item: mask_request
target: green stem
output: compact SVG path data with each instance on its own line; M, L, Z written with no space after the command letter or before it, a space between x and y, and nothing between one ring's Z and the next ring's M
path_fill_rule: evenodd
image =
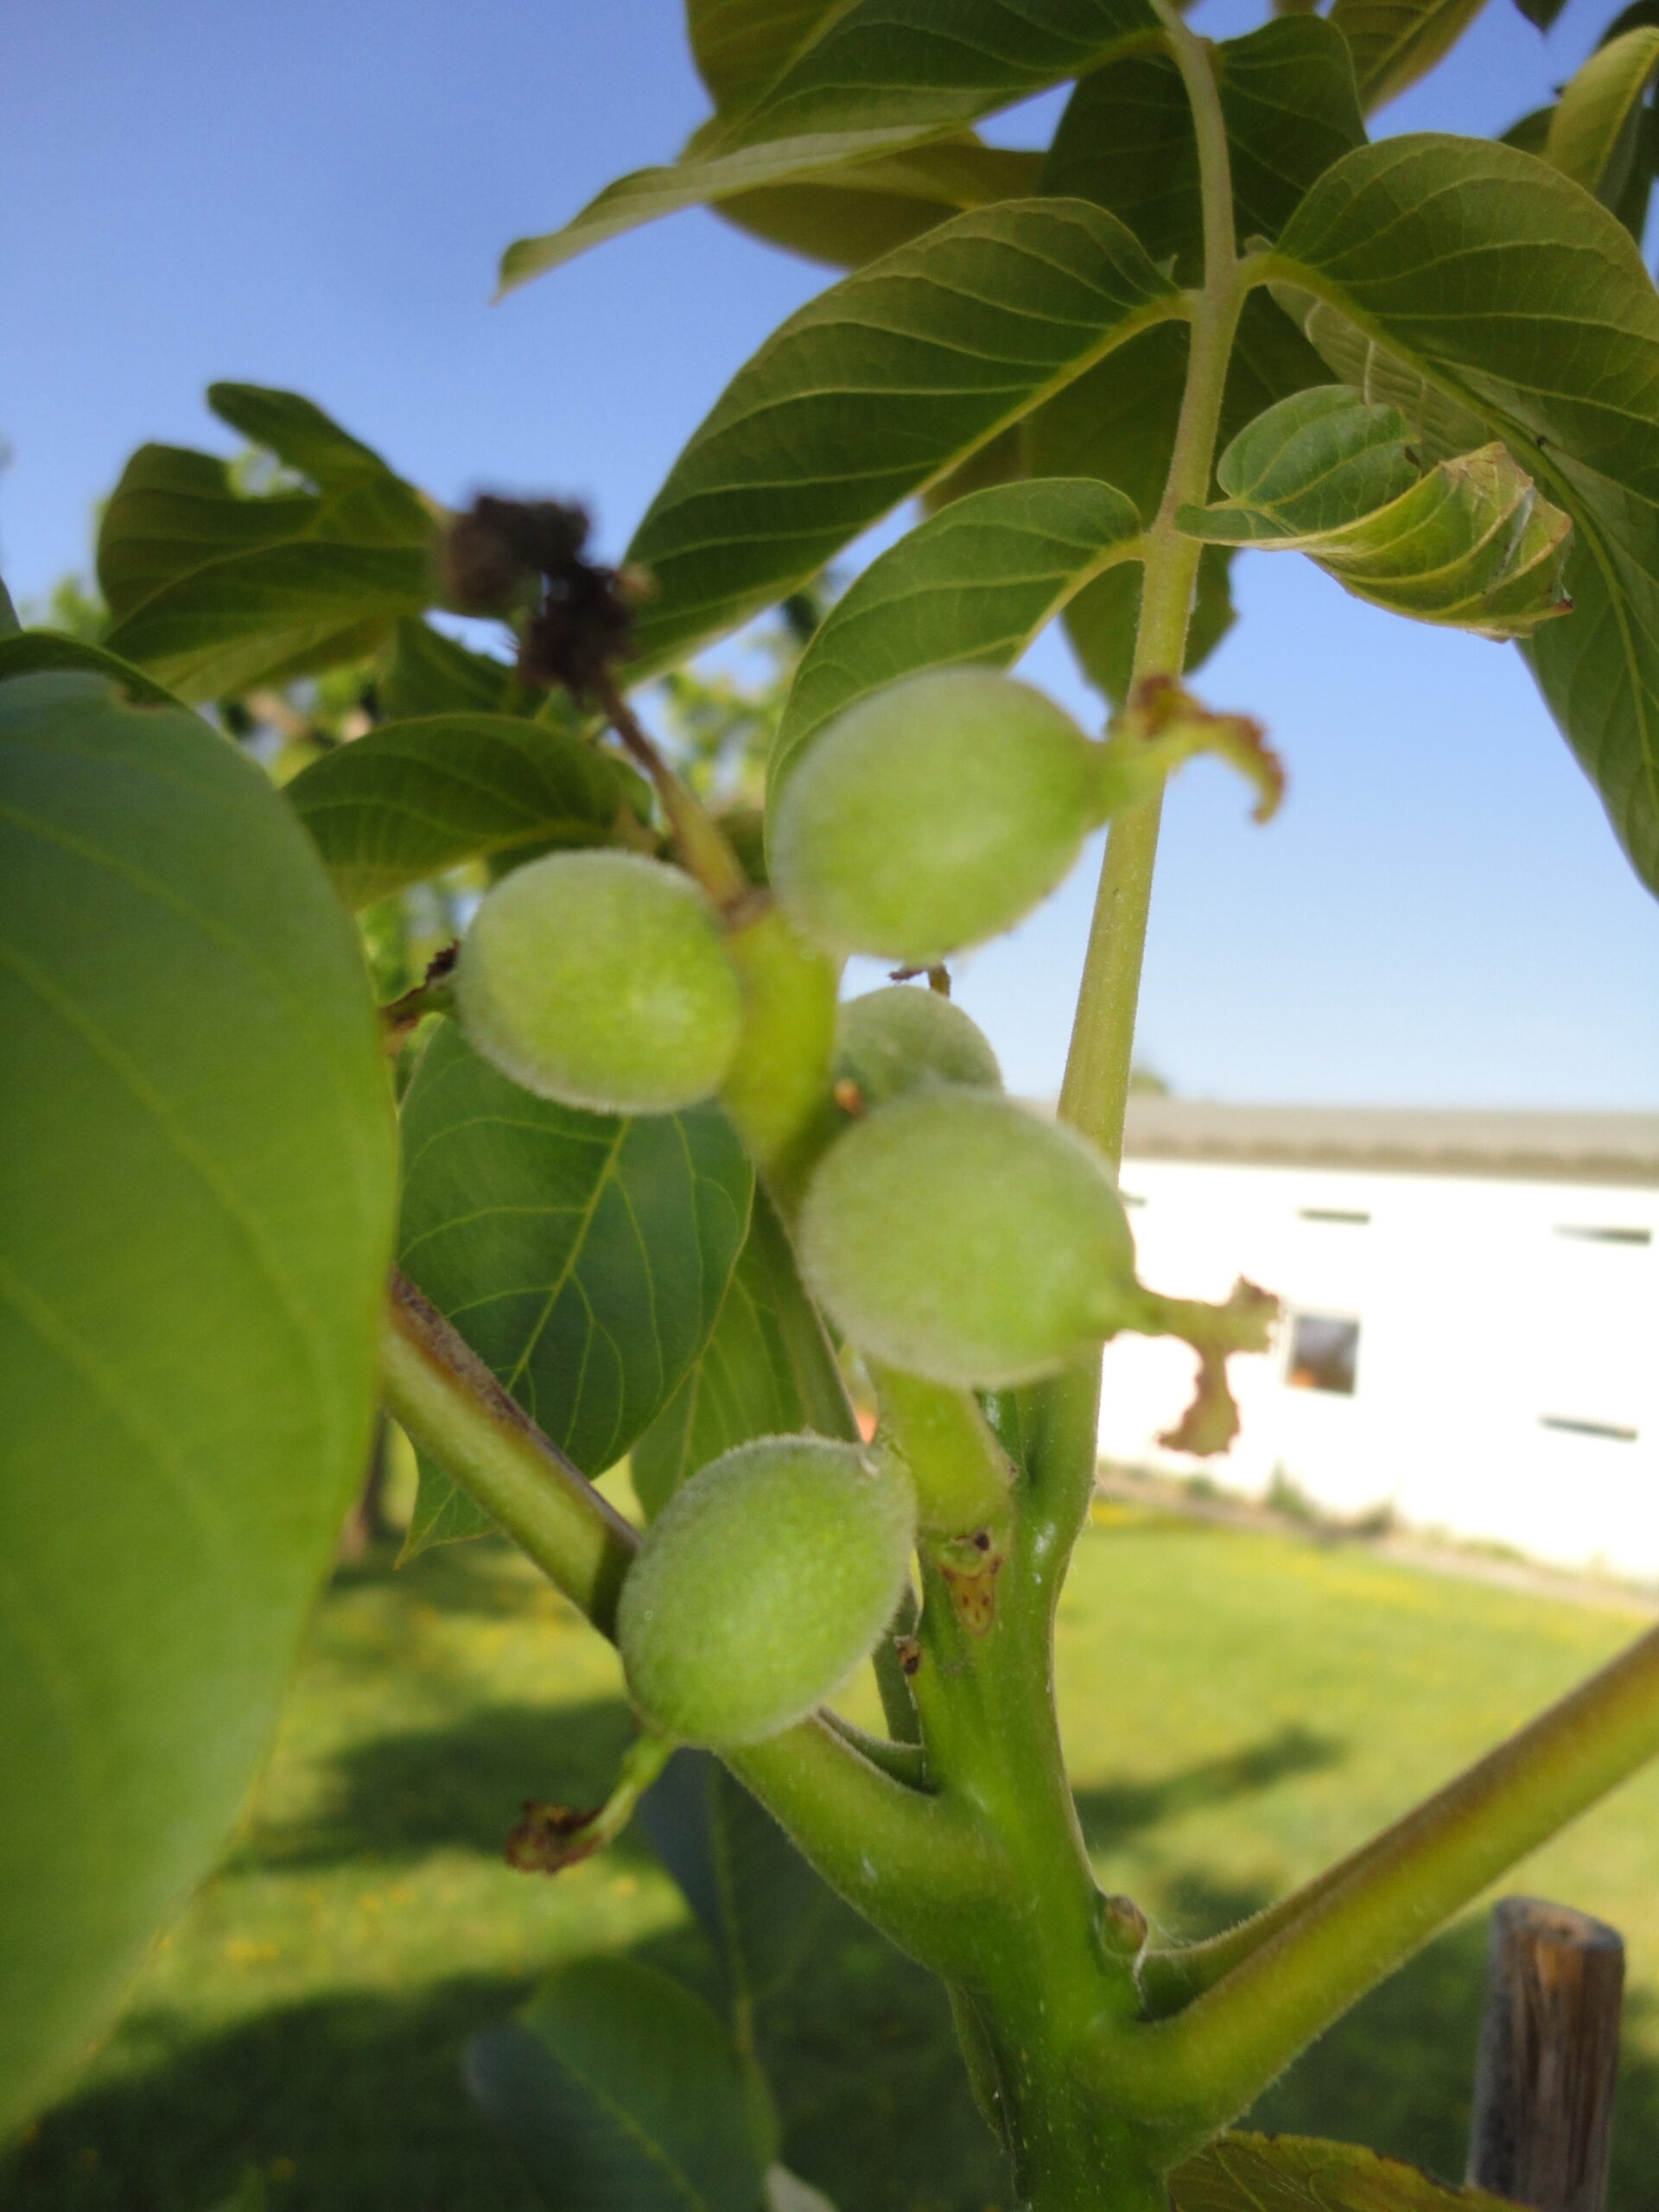
M1164 2198L1135 2115L1101 2081L1102 2056L1154 2031L1133 2025L1134 1986L1127 1954L1103 1940L1103 1909L1077 1829L1054 1719L1052 1675L1052 1615L1065 1566L1086 1516L1096 1451L1099 1360L1090 1357L1031 1399L1025 1492L1016 1520L1005 1603L987 1647L975 1652L935 1573L924 1613L925 1660L916 1687L933 1775L973 1798L1015 1861L1025 1904L989 1942L974 2015L1005 2126L1021 2205L1045 2212L1148 2212ZM1192 101L1202 181L1205 251L1205 285L1192 302L1187 377L1163 505L1146 538L1133 683L1182 672L1201 549L1173 527L1179 505L1207 495L1232 340L1242 303L1227 140L1208 51L1160 0L1160 14ZM1116 816L1109 833L1059 1108L1061 1117L1091 1137L1116 1165L1121 1148L1161 804L1160 791Z
M915 1377L872 1360L868 1368L877 1392L883 1433L908 1469L914 1484L923 1528L950 1535L967 1535L985 1523L1004 1520L1008 1511L1014 1470L971 1394Z
M1158 0L1160 16L1189 97L1200 168L1205 282L1192 299L1186 381L1163 499L1147 537L1133 683L1182 674L1202 547L1174 528L1179 506L1207 499L1234 336L1247 289L1237 255L1229 145L1208 44L1191 33L1168 0ZM1058 1109L1060 1117L1091 1137L1116 1167L1121 1154L1162 800L1160 791L1115 817L1109 831ZM1045 1440L1035 1477L1036 1503L1048 1530L1049 1573L1058 1574L1082 1527L1094 1476L1100 1367L1090 1358L1049 1386L1038 1424Z
M527 1416L445 1319L401 1272L393 1272L382 1346L382 1388L386 1407L416 1446L445 1469L605 1635L613 1635L618 1595L639 1541L632 1529Z
M980 2101L994 2113L1011 2153L1017 2202L1048 2212L1152 2212L1164 2202L1131 2112L1102 2091L1101 2038L1139 2035L1132 1956L1094 1882L1065 1770L1052 1683L1051 1590L1033 1570L1031 1522L1019 1515L1006 1528L1007 1554L994 1578L994 1603L960 1584L964 1567L972 1573L971 1547L925 1543L921 1665L912 1684L927 1745L930 1774L944 1796L970 1805L981 1828L996 1837L1012 1878L977 1932L976 1952L952 1996Z
M721 1755L731 1770L765 1803L827 1882L910 1956L948 1980L963 1979L978 1955L978 1929L999 1910L1009 1882L1008 1866L996 1843L963 1802L907 1787L863 1758L825 1717L817 1716L765 1743Z
M1222 1940L1222 1956L1249 1945L1224 1976L1176 2017L1151 2029L1135 2056L1146 2076L1137 2086L1176 2158L1195 2148L1246 2107L1288 2062L1364 1992L1397 1967L1481 1890L1659 1751L1659 1629L1656 1629L1452 1783L1275 1912ZM1173 1960L1156 1974L1165 1999L1171 1993Z
M975 1929L1008 1881L1007 1867L995 1844L964 1804L931 1796L880 1770L824 1719L814 1717L775 1738L729 1756L728 1763L760 1796L827 1879L901 1948L946 1978L959 1979L975 1954ZM436 1459L605 1635L613 1636L617 1596L639 1541L633 1530L520 1409L447 1322L401 1274L394 1274L383 1342L382 1383L386 1406L418 1448Z
M1191 103L1200 169L1205 251L1205 283L1192 301L1187 374L1169 471L1158 516L1147 534L1141 601L1131 683L1182 674L1202 547L1175 529L1173 517L1182 505L1206 500L1235 331L1245 294L1236 249L1229 146L1209 48L1160 0L1159 12ZM1109 835L1059 1106L1060 1116L1093 1138L1116 1165L1121 1154L1136 1012L1161 810L1161 795L1154 795L1115 817Z
M916 1789L925 1789L928 1785L925 1756L919 1741L895 1732L887 1738L873 1736L830 1707L823 1710L829 1723L849 1745L881 1770Z
M1208 1946L1152 1955L1143 1964L1144 2027L1101 2022L1095 2076L1102 2102L1129 2118L1142 2154L1163 2167L1191 2154L1243 2110L1297 2053L1485 1885L1659 1750L1659 1630L1406 1818L1293 1898ZM1249 275L1237 262L1220 99L1202 45L1160 2L1170 43L1191 94L1204 181L1205 283L1193 306L1188 378L1164 503L1148 536L1134 680L1181 673L1200 552L1173 526L1178 505L1206 498L1231 345ZM1116 1160L1121 1150L1136 1004L1159 826L1159 802L1154 798L1116 817L1109 838L1060 1111ZM1079 1459L1092 1461L1096 1376L1080 1368L1052 1387L1037 1420L1039 1499L1052 1556L1062 1557L1087 1501ZM1063 2174L1038 2190L1046 2206L1084 2200ZM1082 2141L1089 2124L1081 2113L1067 2124ZM1039 2120L1042 2090L1027 2085ZM1030 2130L1014 2114L1011 2137Z
M725 909L741 904L752 887L724 833L689 786L671 770L632 712L613 677L607 671L594 686L599 702L626 749L651 779L683 864L717 906Z

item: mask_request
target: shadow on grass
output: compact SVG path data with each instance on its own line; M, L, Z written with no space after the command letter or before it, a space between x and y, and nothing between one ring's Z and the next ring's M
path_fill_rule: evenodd
M474 2113L460 2084L459 2056L469 2035L521 2002L527 1983L478 1975L433 1982L404 1994L346 1994L279 2008L214 2034L175 2014L151 2012L123 2030L130 2070L63 2103L0 2169L0 2212L212 2212L251 2175L263 2177L270 2212L535 2212L524 2183ZM941 1987L837 1903L816 1919L796 1980L761 2013L760 2041L785 2122L784 2157L848 2212L977 2212L1009 2201L999 2154L971 2103ZM455 1847L495 1857L526 1796L592 1804L607 1789L632 1724L620 1698L563 1707L485 1702L442 1726L391 1731L350 1748L330 1770L322 1815L293 1828L264 1827L238 1857L288 1871L362 1858L397 1861ZM1455 1928L1350 2015L1262 2101L1250 2124L1367 2142L1455 2178L1461 2172L1484 1969L1484 1920ZM1294 1726L1158 1780L1082 1789L1078 1809L1090 1847L1100 1850L1340 1762L1341 1743ZM1648 2212L1659 2159L1659 2068L1642 2055L1628 2061L1620 2095L1611 2212ZM523 1613L524 1586L492 1547L429 1554L409 1576L423 1604L493 1618ZM1160 1905L1173 1925L1197 1933L1236 1921L1268 1900L1225 1886L1205 1864L1201 1837L1185 1829L1183 1861L1160 1883ZM682 1927L652 1939L641 1955L712 1991L712 1962L695 1933ZM385 1579L386 1560L372 1558L340 1571L342 1589ZM638 1862L647 1847L632 1830L619 1848Z
M535 2199L466 2100L456 2057L466 2037L522 2000L522 1986L487 1977L435 1984L407 1998L354 1993L275 2010L220 2035L181 2043L178 2023L159 2012L131 2023L129 2034L150 2054L143 2070L73 2099L42 2120L36 2136L0 2169L0 2202L7 2212L210 2212L254 2171L266 2177L271 2212L533 2212Z
M1075 1799L1085 1840L1090 1852L1108 1851L1130 1837L1186 1813L1256 1794L1287 1778L1326 1769L1340 1763L1347 1747L1341 1742L1293 1724L1237 1751L1201 1761L1156 1782L1099 1785L1077 1789Z
M330 1579L330 1590L343 1593L369 1586L393 1585L403 1593L417 1592L421 1601L447 1611L495 1618L523 1619L528 1589L540 1589L526 1579L521 1558L506 1538L487 1533L461 1542L433 1546L404 1566L398 1566L399 1541L376 1541L357 1559L337 1560Z
M460 2056L469 2036L522 2003L530 1984L477 1977L440 1983L406 1998L353 1995L277 2009L219 2035L188 2040L174 2017L155 2012L127 2024L133 2073L71 2100L42 2120L36 2136L0 2167L0 2204L8 2212L210 2212L252 2178L272 2212L535 2212L536 2199L470 2106L461 2083ZM942 1988L836 1902L819 1916L792 1990L767 2005L758 2024L763 2057L784 2120L784 2157L849 2212L975 2212L1007 2201L998 2153L971 2103ZM712 1958L694 1932L677 1929L638 1947L638 1955L715 1995Z
M760 2008L759 2048L784 2121L783 2158L847 2212L979 2212L1010 2202L1001 2152L973 2104L943 1985L905 1958L837 1899L817 1916L800 1969L785 1988Z
M0 2171L4 2212L210 2212L254 2171L265 2177L270 2212L536 2212L524 2183L472 2111L459 2082L458 2053L471 2033L520 2003L527 1986L501 1978L444 1981L407 1998L350 1996L277 2010L219 2036L187 2042L165 2013L134 2022L135 2073L61 2106ZM974 2212L1008 2202L1000 2158L970 2103L941 1988L838 1904L823 1916L793 1988L767 2007L760 2024L764 2056L785 2117L785 2157L848 2212ZM1461 2178L1484 1962L1484 1917L1459 1925L1353 2011L1259 2103L1245 2125L1366 2142L1454 2180ZM1646 2212L1659 2159L1659 2065L1631 2056L1621 2080L1610 2212ZM708 1959L690 1931L673 1931L640 1948L652 1962L711 1989Z
M286 1870L319 1869L357 1858L392 1864L418 1859L438 1848L462 1848L497 1859L526 1798L546 1800L576 1808L599 1807L614 1783L620 1754L636 1729L624 1700L607 1697L583 1703L543 1707L499 1703L478 1705L441 1726L382 1735L353 1745L333 1762L328 1797L322 1809L291 1828L263 1823L239 1859ZM649 1847L629 1829L617 1848L624 1857L646 1854Z

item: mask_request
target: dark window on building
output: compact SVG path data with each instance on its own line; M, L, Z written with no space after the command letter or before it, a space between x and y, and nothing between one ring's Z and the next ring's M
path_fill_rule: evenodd
M1653 1230L1648 1227L1560 1224L1554 1230L1557 1235L1578 1240L1630 1246L1649 1246L1653 1241Z
M1636 1441L1639 1432L1634 1427L1559 1415L1541 1415L1540 1425L1554 1431L1612 1440Z
M1363 1211L1305 1207L1299 1210L1299 1218L1311 1222L1353 1225L1368 1225L1371 1219L1370 1212Z
M1309 1313L1294 1315L1286 1381L1289 1387L1351 1395L1355 1393L1360 1326L1357 1320Z

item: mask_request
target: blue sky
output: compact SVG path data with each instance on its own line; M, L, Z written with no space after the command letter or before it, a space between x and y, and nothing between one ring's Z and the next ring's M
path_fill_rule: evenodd
M231 449L199 396L219 376L303 390L443 499L483 486L577 493L593 504L606 547L618 550L683 442L729 376L779 320L826 279L696 212L633 234L492 308L494 258L509 238L558 222L616 172L669 156L705 110L671 0L56 0L13 20L0 99L0 290L8 355L0 390L0 569L23 600L86 561L91 506L146 437ZM1173 791L1148 957L1142 1051L1185 1094L1248 1099L1659 1108L1659 907L1631 879L1591 793L1510 649L1390 620L1351 601L1295 556L1241 563L1242 623L1200 679L1212 702L1262 715L1291 770L1291 798L1274 825L1254 829L1243 787L1201 763ZM1055 1087L1092 891L1091 865L1012 938L976 957L960 986L1022 1090ZM1442 75L1384 112L1377 129L1500 130L1573 70L1611 8L1576 0L1546 41L1503 0L1494 0ZM1056 638L1037 647L1028 672L1085 715L1090 699ZM1036 143L1052 124L1052 96L991 126L1006 143ZM1202 0L1198 26L1224 36L1262 18L1244 0Z

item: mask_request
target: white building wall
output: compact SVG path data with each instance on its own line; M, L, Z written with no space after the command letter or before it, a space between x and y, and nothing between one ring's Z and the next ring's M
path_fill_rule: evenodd
M1659 1577L1659 1189L1129 1158L1122 1172L1144 1281L1168 1294L1221 1299L1241 1273L1280 1294L1290 1313L1271 1353L1232 1361L1243 1427L1230 1454L1205 1463L1160 1449L1154 1439L1177 1419L1190 1394L1193 1355L1181 1345L1125 1336L1106 1347L1100 1449L1107 1459L1172 1472L1207 1471L1221 1484L1260 1495L1278 1469L1332 1513L1349 1516L1386 1502L1412 1524L1505 1543L1551 1563ZM1287 1378L1295 1313L1357 1320L1359 1329L1353 1395L1292 1386Z

